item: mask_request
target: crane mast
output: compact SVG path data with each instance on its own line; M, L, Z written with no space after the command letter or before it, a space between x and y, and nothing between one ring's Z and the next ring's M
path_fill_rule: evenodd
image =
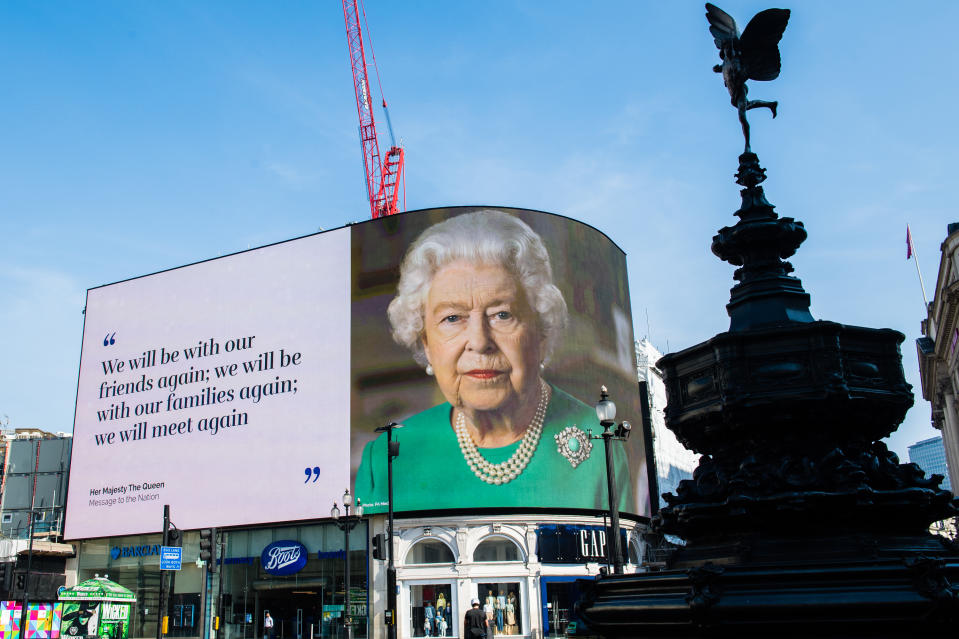
M359 123L359 132L366 184L372 219L399 212L399 185L404 181L404 150L391 140L391 146L381 162L375 126L360 19L358 0L343 0L343 6ZM387 106L384 98L382 104L385 110ZM389 115L387 110L386 115L389 124Z

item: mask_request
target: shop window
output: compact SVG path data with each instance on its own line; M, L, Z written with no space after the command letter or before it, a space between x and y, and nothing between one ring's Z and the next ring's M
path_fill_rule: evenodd
M519 549L515 543L505 538L492 538L484 541L477 547L474 553L474 562L482 562L520 561L521 558Z
M429 585L410 585L410 592L410 637L447 637L458 636L455 627L457 621L453 613L452 588L450 584L431 584Z
M425 539L415 544L408 553L406 563L409 564L431 564L454 563L454 557L452 552L448 546L441 541L434 539Z
M526 632L522 626L522 608L520 582L502 582L500 583L478 583L476 595L487 617L489 624L493 631L491 636L521 635Z

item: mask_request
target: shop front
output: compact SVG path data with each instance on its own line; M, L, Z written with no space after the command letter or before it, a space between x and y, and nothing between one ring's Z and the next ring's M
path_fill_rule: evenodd
M263 639L266 612L273 618L273 639L317 639L343 636L346 590L344 532L333 523L292 526L280 526L222 531L224 545L217 574L208 578L207 567L198 561L199 535L196 531L183 533L182 569L174 572L172 594L167 602L169 619L168 637L203 637L203 623L217 611L221 619L221 639ZM159 611L160 581L159 559L161 538L159 534L86 540L79 543L77 579L82 580L104 575L135 593L136 601L129 610L129 637L156 637ZM350 593L354 638L367 638L367 524L361 521L350 533ZM207 590L208 614L203 612L204 586Z
M579 625L574 606L582 594L578 580L583 577L568 574L570 566L604 566L607 561L610 530L604 526L584 524L551 524L540 525L536 530L538 558L543 567L539 585L541 620L544 637L565 637L573 633ZM633 572L638 566L641 556L639 531L628 531L621 528L620 533L624 564Z
M537 522L519 514L488 517L405 519L396 522L395 555L398 589L398 637L463 637L462 621L474 598L478 600L492 630L490 638L561 636L570 622L572 606L578 597L575 580L597 576L605 562L605 529L600 518L585 516L539 516ZM373 637L385 637L383 615L385 608L385 562L371 561L373 575L372 608ZM642 524L623 521L624 548L628 548L627 571L637 571ZM373 520L374 532L384 527L385 521Z
M78 543L77 576L79 581L100 577L108 578L134 593L136 600L126 613L129 618L125 620L130 637L156 637L160 605L160 557L161 535L154 534L87 540ZM167 602L170 620L168 637L200 637L200 610L201 594L206 571L197 564L199 536L197 532L184 532L182 538L183 551L181 571L174 571L172 592Z
M267 612L273 620L273 639L316 639L342 636L346 602L345 553L344 532L333 523L227 531L226 547L221 566L224 639L258 639L264 636L264 620ZM368 636L367 607L367 532L365 522L361 522L350 533L350 597L354 637L361 639Z

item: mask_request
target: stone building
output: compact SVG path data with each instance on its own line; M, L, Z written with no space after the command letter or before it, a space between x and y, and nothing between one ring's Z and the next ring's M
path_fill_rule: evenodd
M942 436L951 486L959 486L959 439L959 406L956 401L959 390L959 307L959 230L959 223L952 223L947 226L947 236L941 246L941 257L933 299L928 306L928 317L922 321L922 336L916 341L918 354L923 398L932 404L932 425L942 431Z

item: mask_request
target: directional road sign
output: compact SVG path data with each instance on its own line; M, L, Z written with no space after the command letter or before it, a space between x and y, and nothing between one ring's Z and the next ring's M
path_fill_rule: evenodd
M181 570L182 551L182 547L166 546L161 546L160 551L160 570Z

